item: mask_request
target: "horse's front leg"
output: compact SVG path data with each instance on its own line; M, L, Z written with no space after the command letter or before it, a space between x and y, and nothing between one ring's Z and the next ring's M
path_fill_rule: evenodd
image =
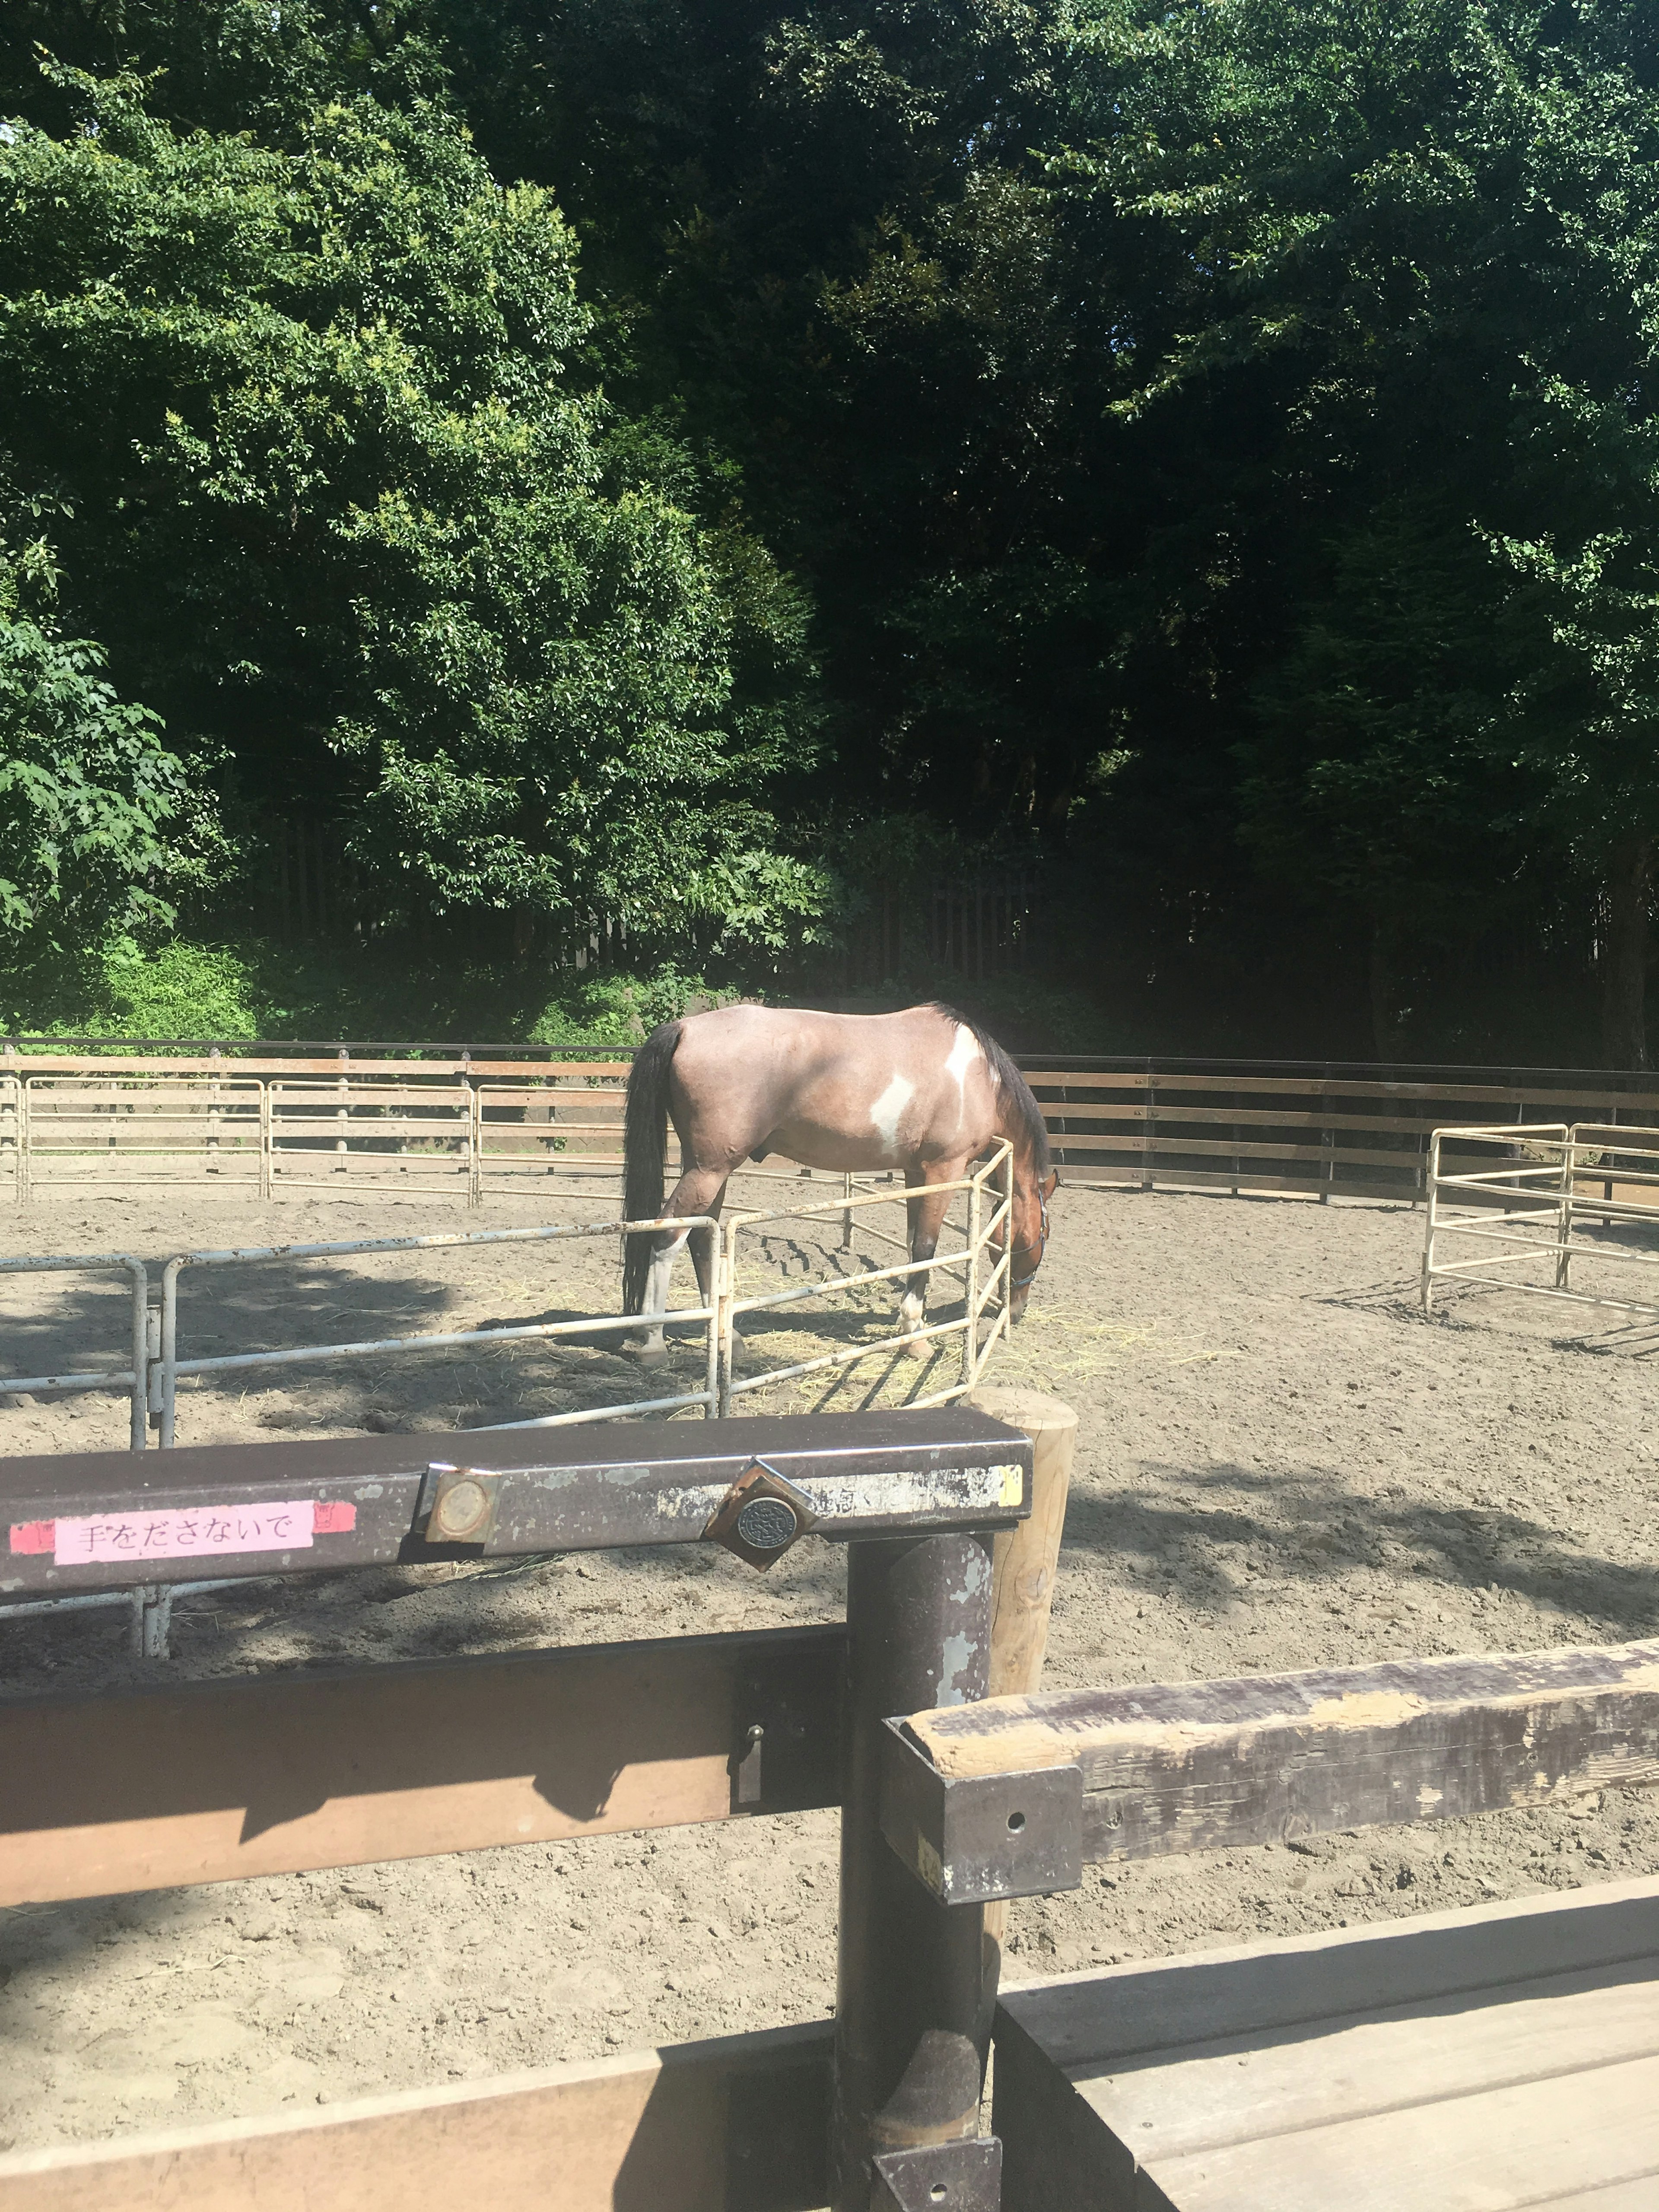
M913 1262L931 1261L937 1249L939 1232L949 1206L950 1193L936 1193L927 1188L928 1182L956 1181L959 1171L946 1164L907 1172L907 1182L915 1193L908 1201L910 1257ZM908 1276L899 1310L902 1333L919 1330L925 1325L928 1274L923 1272ZM915 1358L928 1357L928 1344L919 1340L903 1347Z
M664 1328L673 1267L680 1252L690 1240L702 1303L709 1303L713 1283L708 1267L709 1240L704 1233L689 1228L659 1232L653 1252L641 1311L646 1334L636 1347L636 1356L646 1364L659 1364L667 1356ZM664 1209L666 1216L718 1215L728 1179L725 1170L691 1170L684 1174Z

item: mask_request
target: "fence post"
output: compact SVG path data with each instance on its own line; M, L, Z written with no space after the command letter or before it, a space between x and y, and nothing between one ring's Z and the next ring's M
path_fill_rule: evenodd
M1613 1199L1614 1187L1612 1179L1604 1180L1603 1188L1604 1202L1610 1203ZM1610 1109L1610 1124L1616 1129L1619 1122L1619 1109L1616 1103ZM1604 1227L1607 1217L1603 1215Z
M468 1204L470 1207L481 1207L483 1194L483 1094L478 1084L465 1078L466 1085L468 1103L467 1119Z
M965 1402L1028 1435L1034 1450L1031 1510L1029 1519L994 1538L989 1696L1028 1694L1040 1688L1079 1419L1076 1412L1057 1399L1015 1386L991 1386L978 1390ZM1008 1904L996 1901L986 1908L986 1932L1000 1954L1007 1926Z
M1435 1235L1437 1224L1437 1206L1441 1149L1441 1132L1437 1128L1430 1133L1425 1173L1425 1230L1420 1283L1421 1308L1425 1317L1432 1312Z
M148 1443L149 1389L149 1323L147 1267L143 1261L132 1260L128 1262L131 1287L131 1334L133 1376L130 1419L130 1450L144 1452Z
M968 1255L964 1279L965 1291L962 1381L964 1387L971 1389L977 1374L978 1340L979 1267L982 1227L982 1169L974 1176L969 1194Z
M715 1419L721 1411L722 1374L721 1334L724 1238L720 1225L716 1222L705 1231L697 1232L707 1237L708 1289L704 1302L710 1310L707 1324L704 1418Z
M731 1412L735 1330L732 1308L734 1301L738 1224L735 1220L715 1243L712 1255L714 1272L716 1344L716 1408L719 1418L729 1418Z
M270 1079L262 1077L259 1080L259 1194L262 1200L269 1200L274 1196L274 1146L272 1117L271 1085Z
M981 2091L1000 1960L985 1939L983 1906L941 1905L887 1844L879 1826L879 1731L885 1717L983 1698L989 1681L992 1570L986 1540L969 1534L850 1546L848 1595L848 1665L841 1839L840 1912L830 2164L832 2212L870 2212L877 2154L945 2146L979 2137ZM948 2182L932 2191L945 2203Z
M1335 1137L1334 1127L1329 1118L1330 1106L1328 1078L1320 1086L1321 1103L1326 1117L1321 1131L1321 1176L1320 1204L1328 1204L1334 1180Z
M173 1593L171 1585L138 1585L131 1590L132 1617L131 1627L131 1650L135 1658L166 1658L170 1656L169 1641L170 1622Z
M1569 1124L1565 1132L1563 1140L1555 1284L1559 1289L1570 1289L1571 1218L1576 1176L1577 1126Z
M161 1323L161 1370L159 1400L160 1448L167 1449L174 1447L176 1437L177 1345L177 1276L185 1261L181 1256L168 1261L163 1269Z
M20 1204L27 1202L32 1194L32 1124L29 1079L26 1075L19 1079L18 1094L18 1197Z
M1148 1065L1143 1123L1142 1191L1150 1192L1154 1188L1156 1133L1155 1125L1156 1104L1156 1082L1150 1061Z

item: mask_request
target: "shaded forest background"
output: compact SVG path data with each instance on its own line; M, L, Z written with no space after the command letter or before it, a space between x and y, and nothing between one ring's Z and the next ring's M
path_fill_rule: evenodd
M731 0L10 0L0 39L0 1008L8 1024L190 1033L611 1036L720 992L890 996L954 986L1053 1047L1644 1065L1659 772L1659 15L1638 0L899 1L786 9Z

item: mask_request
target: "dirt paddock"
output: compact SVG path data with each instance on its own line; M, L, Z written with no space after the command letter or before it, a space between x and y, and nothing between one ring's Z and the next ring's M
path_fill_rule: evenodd
M1659 1437L1651 1418L1659 1331L1610 1313L1456 1286L1426 1323L1414 1306L1422 1215L1401 1207L1067 1188L1057 1200L1054 1238L1024 1327L995 1359L992 1379L1031 1382L1075 1404L1082 1422L1048 1673L1053 1684L1164 1680L1639 1637L1659 1632ZM22 2147L319 2102L822 2015L833 2000L836 1819L828 1814L459 1856L0 1914L0 2142ZM841 1554L810 1542L763 1580L720 1552L589 1556L504 1570L409 1569L253 1587L183 1603L170 1663L130 1662L118 1611L0 1626L0 1687L6 1694L313 1664L731 1629L838 1616ZM1609 1794L1550 1810L1089 1871L1081 1892L1013 1907L1008 1978L1339 1925L1659 1870L1659 1793ZM181 1352L207 1352L606 1310L615 1298L615 1247L598 1243L545 1258L522 1245L187 1273L181 1295ZM380 1359L231 1378L180 1397L179 1442L477 1425L640 1394L636 1364L597 1344ZM477 1225L443 1201L249 1203L104 1195L37 1201L6 1222L8 1250L178 1249ZM120 1291L79 1279L0 1282L6 1372L43 1372L73 1352L119 1353ZM14 1453L123 1443L123 1402L88 1399L0 1408L0 1450ZM848 1406L919 1381L912 1363L829 1389L819 1376L758 1395L754 1411ZM886 1298L831 1320L792 1314L754 1330L756 1356L881 1326ZM787 1230L755 1258L750 1281L802 1273L827 1240ZM523 1198L488 1201L485 1226L550 1218ZM696 1375L689 1346L669 1371Z

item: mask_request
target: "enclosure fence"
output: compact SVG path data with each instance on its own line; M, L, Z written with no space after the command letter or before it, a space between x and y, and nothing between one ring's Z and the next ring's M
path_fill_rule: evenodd
M1437 1129L1431 1140L1420 1295L1424 1313L1431 1312L1437 1281L1474 1282L1640 1314L1659 1315L1659 1238L1630 1237L1632 1228L1659 1229L1659 1130L1610 1123L1517 1123ZM1581 1263L1609 1263L1629 1276L1634 1295L1584 1284Z
M587 2212L1034 2212L1101 2204L1100 2172L1054 2163L1069 2139L1053 2115L1073 2082L997 2008L1001 1948L992 1907L1081 1887L1088 1864L1267 1846L1374 1825L1396 1829L1659 1784L1659 1644L1426 1658L1237 1680L1044 1690L1024 1657L1030 1590L1053 1589L1067 1474L1025 1431L960 1406L942 1412L656 1430L608 1438L371 1437L220 1449L174 1462L137 1506L123 1454L0 1464L9 1583L22 1595L109 1592L134 1549L176 1590L210 1551L223 1580L665 1544L719 1546L763 1568L810 1534L848 1545L845 1620L819 1626L275 1672L1 1700L0 1907L16 1908L183 1886L840 1808L841 1858L834 2021L45 2152L0 2152L0 2198L28 2212L129 2212L132 2207L324 2203L439 2212L484 2201ZM1638 2021L1652 1953L1621 1885L1595 1930L1553 1942L1539 2039L1572 2038L1579 1979L1630 1961L1627 2020ZM1302 1944L1256 1988L1252 2024L1306 2034L1348 2009L1363 1954L1326 1962ZM1461 2012L1486 2004L1506 2049L1510 1941L1471 1921L1486 1955L1447 1984ZM1104 1984L1133 2051L1168 2049L1171 2010L1142 1984ZM1208 1953L1189 1961L1188 2017L1212 2017ZM1588 2045L1578 2060L1598 2084L1631 2044ZM981 2100L992 2032L999 2052L990 2133ZM1647 2070L1622 2094L1652 2136ZM1567 2142L1595 2138L1603 2106L1591 2100ZM1427 1991L1409 1985L1386 2003L1420 2010Z
M154 1264L130 1254L29 1257L0 1261L0 1275L125 1273L130 1286L129 1364L0 1378L0 1392L24 1393L122 1390L131 1398L131 1449L143 1451L153 1430L162 1449L175 1445L180 1380L506 1343L638 1335L646 1325L641 1315L612 1313L230 1352L192 1353L180 1341L178 1281L185 1270L519 1244L543 1246L667 1231L685 1232L700 1245L709 1294L664 1316L676 1332L696 1331L702 1347L701 1386L491 1425L495 1428L554 1428L658 1413L699 1411L708 1419L729 1413L738 1396L819 1370L856 1366L958 1336L962 1344L958 1380L911 1403L942 1404L972 1389L1008 1325L1006 1289L1011 1259L1012 1151L1005 1142L964 1178L932 1187L935 1194L966 1200L961 1244L929 1260L851 1268L774 1291L739 1295L736 1269L739 1240L769 1226L841 1217L842 1250L851 1249L855 1217L867 1238L908 1250L907 1234L887 1234L863 1219L872 1208L908 1206L903 1188L872 1189L844 1176L837 1197L733 1214L725 1230L711 1215L596 1221L405 1237L192 1250ZM813 1358L738 1375L738 1317L902 1285L933 1271L963 1279L962 1313L923 1327L878 1330L872 1337ZM153 1272L159 1273L159 1304L149 1297Z
M270 1047L0 1054L0 1191L21 1202L61 1188L187 1187L252 1198L426 1194L477 1204L514 1189L543 1197L615 1184L622 1164L623 1092L631 1054L537 1059L520 1048L380 1045L278 1051ZM1434 1129L1451 1124L1659 1123L1659 1090L1650 1075L1589 1070L1381 1066L1360 1064L1026 1054L1017 1055L1042 1106L1056 1158L1069 1182L1139 1188L1179 1188L1423 1202ZM763 1180L796 1180L775 1170L750 1170Z

